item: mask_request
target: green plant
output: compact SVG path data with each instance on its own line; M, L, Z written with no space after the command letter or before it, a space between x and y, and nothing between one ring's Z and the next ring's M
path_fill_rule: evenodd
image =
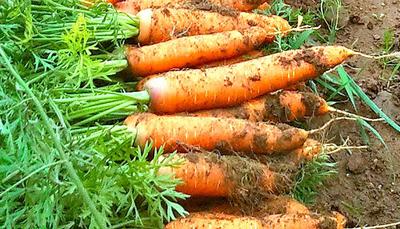
M344 11L344 8L341 0L321 0L320 5L319 16L325 23L328 29L329 33L327 39L325 39L322 35L321 37L329 43L333 43L336 39L337 30L338 31L342 28L340 25L340 21L342 16L344 16L340 14Z
M329 162L329 155L322 153L311 161L304 164L299 172L296 177L296 182L291 194L295 199L303 203L308 204L313 204L315 197L318 193L320 188L321 188L326 180L336 174L337 174L336 163Z
M328 101L335 99L339 96L350 100L355 110L357 111L356 97L360 99L386 122L396 130L400 132L400 126L391 119L371 100L355 82L349 74L348 74L343 66L339 66L336 70L337 74L327 73L323 74L320 78L315 80L315 82L319 83L322 87L331 92L328 97ZM365 134L365 130L370 130L385 146L385 143L382 137L376 129L372 127L369 123L363 120L359 119L357 122L361 128L360 133L366 143L368 142L367 137L369 137Z
M280 16L285 19L292 25L297 25L299 17L303 18L302 19L302 23L306 25L313 26L317 25L316 24L315 20L316 22L317 15L311 11L303 12L301 11L303 10L293 8L282 0L275 0L271 3L271 7L265 10L260 12L261 13L267 15L275 15Z
M398 58L382 58L380 62L385 70L389 68L390 72L389 76L387 79L387 86L389 87L391 82L400 72L400 59ZM384 54L388 54L392 51L395 46L396 37L395 33L393 29L387 29L386 31L385 29L383 36L382 49Z
M341 201L341 204L347 211L348 212L353 216L359 218L361 217L362 209L363 208L358 207L353 204L347 203L349 202Z
M73 227L94 228L141 227L161 227L161 223L172 219L177 215L186 215L185 210L175 202L187 196L174 191L179 181L171 177L157 176L157 170L164 166L175 166L168 160L157 160L163 149L151 151L151 145L147 145L144 149L133 147L135 136L124 128L118 126L110 127L102 123L91 127L79 128L75 125L71 125L66 113L79 111L80 105L89 106L88 100L83 104L68 104L60 103L59 99L78 101L77 96L84 92L97 97L104 89L116 101L125 90L112 79L115 74L126 66L126 61L108 51L123 45L123 39L138 33L136 20L132 18L123 16L115 11L111 5L101 2L89 7L76 0L63 0L55 2L51 0L14 1L3 1L0 5L0 179L0 226L6 228L22 227L27 228L69 228ZM137 99L137 106L147 97L136 95L133 99ZM98 83L111 86L98 88ZM89 117L80 115L83 121Z

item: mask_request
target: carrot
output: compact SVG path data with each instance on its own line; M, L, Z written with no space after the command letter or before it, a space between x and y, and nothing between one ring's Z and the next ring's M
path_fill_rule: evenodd
M246 61L260 57L264 55L262 51L254 50L243 55L229 59L216 61L210 63L204 64L198 66L194 66L194 68L202 69L220 66L224 66L232 64L240 63L241 62ZM157 74L153 74L155 75L147 76L142 80L141 80L137 83L136 88L139 92L140 91L144 90L144 86L147 81L158 76ZM299 89L297 86L293 89L297 90ZM131 76L127 77L127 81Z
M223 15L217 12L213 12L198 10L184 9L168 8L148 9L141 11L137 14L140 22L140 32L137 40L142 44L151 44L165 41L184 36L189 36L210 34L227 31L238 30L242 30L254 26L259 26L270 32L276 32L280 31L284 36L290 29L288 22L282 18L277 16L268 16L250 13L235 13L232 15ZM126 9L119 9L122 11L126 12Z
M253 27L240 31L231 31L205 35L200 35L180 38L152 45L140 47L130 46L127 47L126 54L131 70L134 75L145 76L152 74L164 72L173 69L188 67L193 67L197 65L206 63L217 60L226 59L238 56L254 49L267 42L271 42L274 37L270 35L272 31L266 31L262 28L258 27Z
M192 214L186 218L181 218L166 225L165 229L195 228L220 228L229 229L246 228L259 229L263 228L274 229L283 229L281 228L290 229L318 229L322 228L327 229L344 229L346 221L345 217L336 212L333 216L324 216L313 214L280 214L267 216L262 218L250 217L241 217L224 214L217 214L205 212L198 213Z
M128 10L132 13L136 13L144 9L151 8L157 8L165 6L171 6L180 7L185 6L190 7L188 6L198 7L204 9L211 9L227 7L233 9L241 11L250 11L257 8L261 5L267 1L265 0L254 1L242 0L182 0L126 0L128 1L121 2L117 4L117 8L122 9Z
M265 155L251 155L251 157L264 164L268 164L271 169L278 172L280 171L284 172L297 171L300 165L304 162L311 160L322 152L323 145L319 142L313 139L309 138L305 142L303 146L288 153L283 154Z
M259 57L264 56L263 51L253 50L243 55L229 59L216 61L209 63L196 66L192 67L200 69L209 68L223 66L240 63L241 62L251 60ZM156 73L155 75L147 76L142 80L139 81L136 86L136 90L140 91L144 90L144 86L146 82L153 78L159 77ZM125 78L127 78L127 81L130 77L131 76ZM297 89L297 85L295 89L296 91Z
M308 132L304 130L296 128L283 124L271 125L261 122L256 123L238 119L224 119L209 117L193 117L171 116L159 116L152 114L147 113L133 115L127 118L125 122L129 129L137 133L136 143L141 146L145 145L146 141L153 140L153 146L158 148L164 145L165 152L172 152L176 150L184 150L182 146L189 146L200 147L207 151L216 150L228 153L238 152L264 154L289 151L297 148L303 145L308 136Z
M183 181L181 185L176 186L177 191L194 196L221 197L231 197L236 198L244 193L243 189L249 192L240 197L243 199L252 192L257 195L264 196L270 193L280 193L287 189L290 183L285 176L270 171L267 166L250 159L242 158L238 156L218 156L212 153L190 153L186 154L176 154L174 159L177 161L183 161L181 165L173 168L169 167L163 167L158 172L159 175L171 175Z
M308 139L307 139L302 147L293 151L287 155L290 160L295 163L298 164L305 160L308 161L312 160L313 158L322 152L323 145L318 141L310 138Z
M329 107L324 99L312 93L287 91L282 91L275 94L269 94L246 102L234 107L228 108L215 109L200 111L193 113L185 113L181 114L194 117L207 117L230 118L235 118L246 119L255 122L266 121L285 122L289 122L297 120L303 120L304 118L316 115L322 115L329 112Z
M263 209L260 213L265 214L267 213L271 215L274 214L309 214L310 212L308 208L299 202L289 197L283 196L275 196L268 199L262 208Z
M184 111L192 111L236 105L264 94L280 89L284 88L292 84L314 78L318 76L327 69L336 66L354 54L354 52L344 47L338 46L319 46L307 49L288 51L232 65L207 69L200 69L181 71L174 71L160 74L152 78L145 82L143 87L149 92L151 99L150 110L155 113L176 113Z

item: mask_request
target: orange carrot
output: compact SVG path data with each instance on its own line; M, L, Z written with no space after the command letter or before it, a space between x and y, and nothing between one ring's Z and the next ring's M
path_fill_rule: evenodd
M265 155L251 155L251 157L264 164L268 164L270 168L274 171L282 171L287 172L292 171L296 171L302 163L311 160L322 152L323 145L319 142L313 139L309 138L305 142L303 146L288 153L283 154Z
M266 31L262 28L256 26L240 31L231 31L205 35L200 35L180 38L152 45L140 47L128 46L126 51L126 55L133 75L146 76L152 74L164 72L169 70L194 66L217 60L232 58L250 51L267 42L271 42L274 37L270 35L272 31Z
M276 214L309 214L310 212L308 208L299 202L289 197L283 196L273 196L275 197L270 197L266 202L262 208L263 209L260 213L265 215L266 213L271 215Z
M188 6L192 5L200 7L204 9L210 9L222 6L227 7L241 11L250 11L256 8L267 1L265 0L252 1L244 0L186 0L128 0L118 4L117 7L123 9L130 9L131 12L138 12L141 10L149 8L157 8L165 6L174 6L178 7L187 5Z
M304 118L316 115L322 115L329 112L329 107L324 99L312 93L287 91L282 91L275 94L269 94L246 102L234 107L206 110L193 113L183 113L182 115L192 116L193 117L207 117L230 118L235 118L246 119L255 122L265 121L286 122L290 122L296 120L303 120Z
M291 157L291 161L297 164L305 160L308 161L312 160L315 156L319 155L322 151L323 145L318 141L311 138L307 139L302 147L293 151L287 155L289 159Z
M230 59L217 61L197 66L193 66L195 67L193 68L202 69L221 66L226 66L232 64L240 63L241 62L246 61L260 57L264 55L262 51L253 50L241 56L232 58ZM144 90L144 86L147 81L158 76L159 75L156 74L148 76L138 82L136 86L136 90L140 91ZM300 89L298 85L291 85L294 86L288 89L289 90L299 90L304 86L300 86ZM126 76L127 80L131 77Z
M151 99L150 110L155 113L175 113L185 111L192 111L236 105L270 92L287 87L292 84L314 78L318 76L324 71L341 63L355 53L345 47L337 46L320 46L301 50L288 51L232 65L207 69L200 69L181 71L174 71L160 74L152 78L145 82L143 87L149 92Z
M242 228L263 229L261 228L270 229L314 229L344 229L346 221L345 217L336 212L333 216L324 216L313 214L284 214L272 215L261 218L251 217L241 217L224 214L217 214L205 212L191 214L191 215L186 218L181 218L166 225L166 229L197 228L216 228L233 229Z
M142 11L137 14L140 22L140 32L137 40L142 44L151 44L165 41L184 36L189 36L210 34L227 31L238 30L242 30L254 26L258 26L263 28L267 31L274 32L280 31L282 34L286 34L290 29L288 22L282 18L277 16L268 16L250 13L236 13L232 15L223 15L217 12L211 12L207 11L186 9L166 8L160 8L156 9L147 9ZM122 11L129 13L129 10L125 9L119 9Z
M283 175L275 173L269 170L267 166L250 159L242 158L238 156L218 156L212 153L190 153L186 154L176 154L174 160L183 162L180 166L174 167L164 167L159 170L159 175L171 175L183 181L181 185L176 186L177 191L194 196L221 197L231 197L236 195L241 192L243 187L251 188L258 191L262 197L270 193L280 193L288 189L290 183ZM254 190L248 190L249 192Z
M181 146L187 146L200 147L207 151L216 150L229 153L238 152L264 154L289 151L301 147L304 143L308 136L308 132L302 129L295 128L284 124L271 125L261 122L256 123L238 119L224 119L208 117L159 116L147 113L129 116L124 123L133 131L137 133L136 143L141 146L145 145L146 141L152 140L154 147L160 147L164 145L165 152L172 152L176 150L184 150Z

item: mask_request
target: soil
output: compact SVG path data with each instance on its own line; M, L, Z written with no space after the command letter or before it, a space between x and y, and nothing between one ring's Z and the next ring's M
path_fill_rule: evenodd
M320 191L313 209L317 211L333 210L338 211L348 217L348 227L371 225L381 225L400 221L400 134L384 123L376 123L372 125L379 131L386 143L387 149L377 139L370 135L370 147L365 150L357 150L345 151L332 155L332 160L338 163L339 174L327 183ZM383 35L385 30L393 29L397 35L397 40L393 51L399 51L400 17L400 0L343 0L343 4L346 10L341 16L341 22L344 27L338 32L336 43L369 54L378 54L382 49ZM347 62L353 69L348 68L353 77L368 95L394 120L400 121L400 79L395 80L388 84L387 78L389 74L384 70L379 62L363 58L356 57ZM359 130L356 123L346 121L338 123L325 133L324 138L337 144L342 144L344 139L350 138L350 145L363 145ZM294 6L309 9L319 5L318 0L307 0L301 1L293 0L285 2ZM358 114L369 117L376 117L369 109L361 104L358 104ZM312 120L313 125L317 126L329 119L329 116ZM351 112L356 111L347 103L341 106L335 106L341 109L346 109ZM357 68L364 70L358 74Z

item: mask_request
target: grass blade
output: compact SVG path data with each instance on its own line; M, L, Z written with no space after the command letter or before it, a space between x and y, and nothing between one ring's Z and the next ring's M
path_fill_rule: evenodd
M389 117L372 101L363 91L360 86L359 86L355 83L353 79L349 78L352 87L356 92L357 94L365 104L369 106L372 110L382 118L392 127L397 131L400 132L400 126Z
M357 118L356 121L360 128L360 134L362 139L365 144L369 145L370 143L369 138L367 134L364 126L361 119Z
M386 149L387 147L387 146L384 140L377 130L373 127L367 122L365 120L359 119L358 118L358 122L364 127L365 127L371 131L382 143L385 147Z
M344 66L339 66L337 69L338 74L342 81L342 85L343 85L354 108L357 112L357 109L355 101L353 94L353 91L350 84L349 85L350 81L349 79L350 77L347 73L343 67Z
M298 49L309 39L311 35L314 31L315 30L308 30L304 31L293 41L291 45L292 49Z

